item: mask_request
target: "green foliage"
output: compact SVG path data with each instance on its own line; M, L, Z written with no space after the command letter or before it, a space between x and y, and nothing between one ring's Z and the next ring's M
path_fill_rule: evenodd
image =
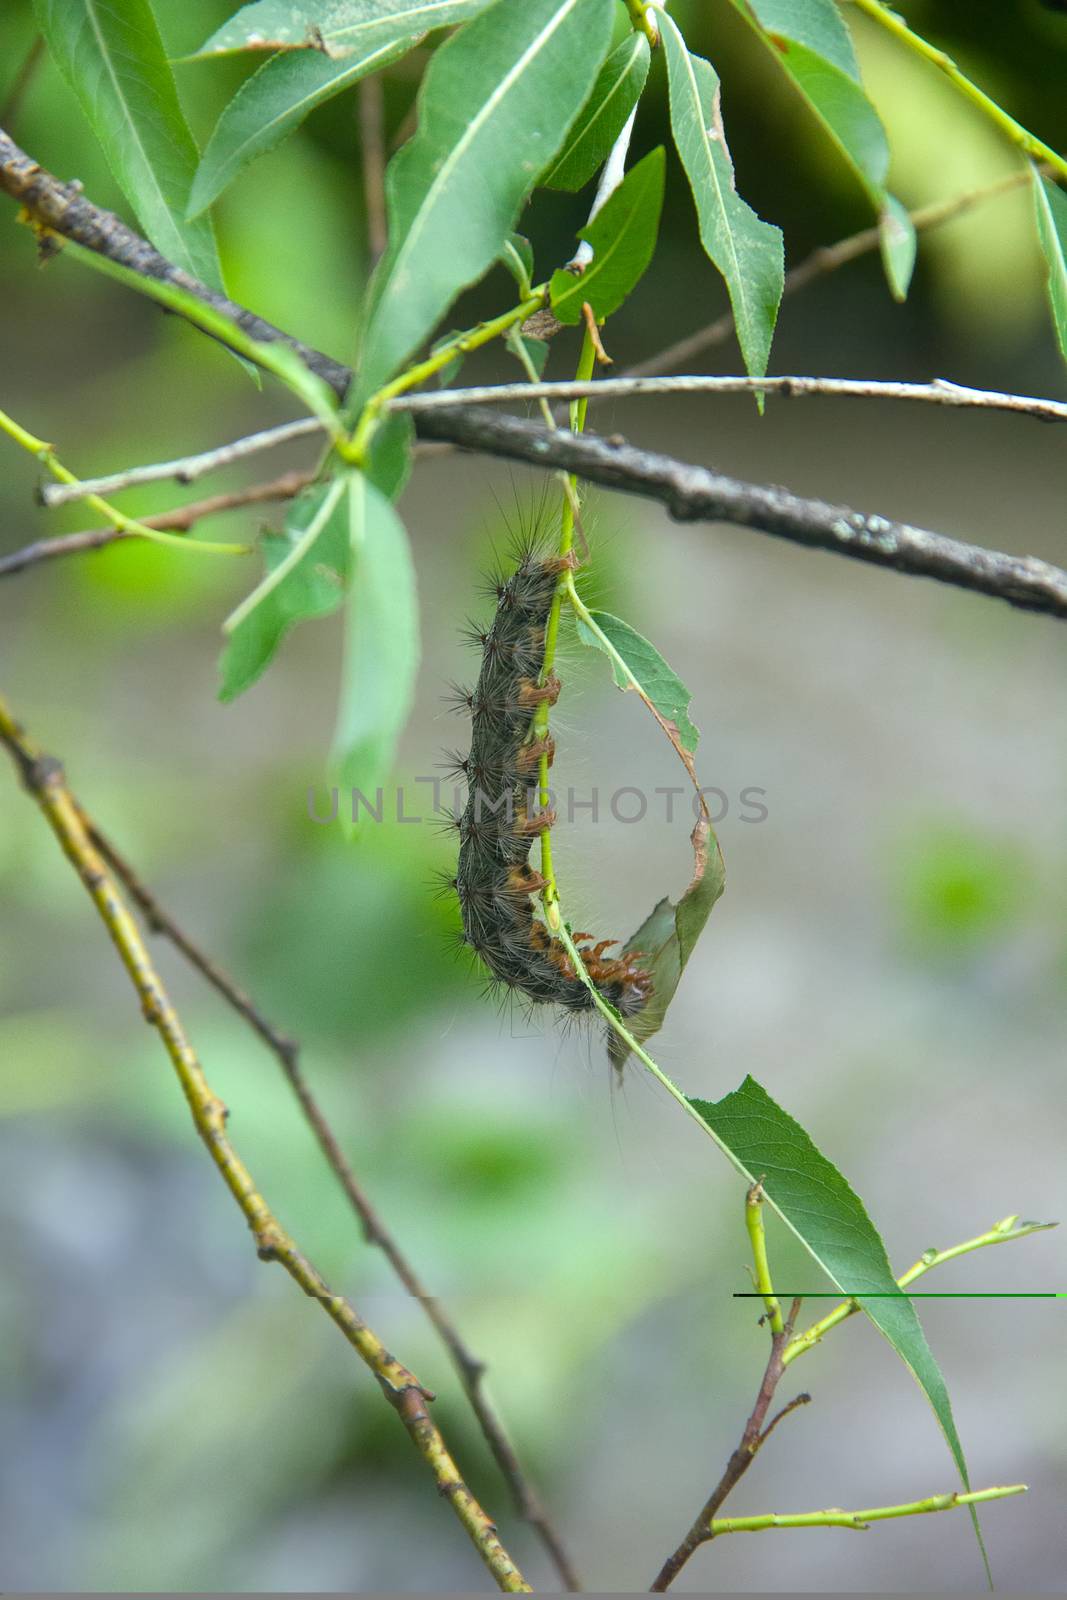
M603 650L611 662L616 685L623 690L636 689L651 705L676 736L682 748L692 755L696 750L700 734L687 715L692 694L651 642L625 622L607 612L590 610L588 616L596 631L580 617L578 621L578 634L584 644Z
M512 232L508 237L500 253L500 260L512 274L520 290L520 296L524 299L530 295L534 268L534 255L530 241L521 234Z
M346 473L351 570L341 699L335 738L335 762L343 789L358 789L369 796L389 773L399 736L411 710L419 652L418 613L414 570L406 531L388 499L364 474Z
M1044 179L1034 168L1033 181L1039 238L1048 268L1048 291L1053 320L1061 353L1067 362L1067 197L1059 187Z
M739 1088L716 1103L695 1099L689 1101L732 1162L750 1183L759 1180L768 1201L844 1295L857 1296L862 1310L905 1363L929 1400L965 1486L971 1486L944 1379L928 1345L912 1301L899 1291L884 1246L863 1205L836 1167L818 1150L805 1131L749 1076ZM802 1291L805 1284L788 1286ZM863 1299L864 1294L883 1297Z
M606 158L614 142L637 103L647 78L650 61L650 49L645 35L635 32L628 36L607 58L585 105L555 162L539 181L543 187L575 192L589 182Z
M917 237L906 211L884 188L891 155L882 122L864 92L851 41L834 0L809 0L802 6L791 0L732 0L734 4L790 78L850 164L869 195L879 218L883 259L890 288L897 299L905 299L914 264Z
M373 282L362 350L357 404L386 382L436 323L460 289L479 278L496 259L511 233L520 205L559 146L587 96L608 45L613 14L612 0L532 0L520 7L496 5L450 38L435 54L420 89L418 131L390 162L386 177L390 243Z
M186 209L199 154L180 105L171 70L149 0L34 0L38 22L54 59L77 96L115 174L147 235L161 252L192 275L215 287L221 287L221 276L212 228L208 221L187 222Z
M324 53L333 59L376 53L386 44L394 43L403 37L413 41L432 29L459 24L485 10L492 0L327 0L326 5L319 0L259 0L244 6L206 41L197 53L198 58L242 51L296 51Z
M703 248L724 277L731 300L739 345L749 374L765 375L783 286L784 254L781 230L761 220L738 194L722 121L719 77L710 63L688 51L681 33L667 12L656 13L667 61L671 121L675 142L692 191Z
M400 40L387 40L361 53L336 60L314 51L283 53L272 56L249 77L225 107L211 135L195 175L189 199L189 215L194 218L210 207L248 164L274 148L300 125L309 113L361 79L405 55L414 39L406 36Z
M352 540L354 471L311 486L290 505L283 537L267 537L262 541L267 568L266 577L226 621L229 640L221 662L220 698L229 701L252 685L267 667L287 630L297 622L329 614L341 604L348 575Z
M656 148L632 169L592 220L579 233L594 250L592 262L578 273L563 269L554 272L550 286L550 300L553 312L562 323L576 324L581 320L583 303L588 303L599 320L616 311L646 271L654 252L664 192L665 158L663 147Z

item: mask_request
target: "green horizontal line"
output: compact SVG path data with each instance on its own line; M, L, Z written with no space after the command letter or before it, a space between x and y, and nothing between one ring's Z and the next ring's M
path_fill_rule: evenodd
M1043 1298L1067 1298L1067 1291L1015 1292L998 1291L982 1292L949 1292L927 1291L913 1293L909 1291L862 1291L850 1292L842 1290L830 1291L789 1291L774 1289L774 1296L785 1299L851 1299L860 1300L874 1298ZM734 1292L732 1298L767 1298L757 1291Z

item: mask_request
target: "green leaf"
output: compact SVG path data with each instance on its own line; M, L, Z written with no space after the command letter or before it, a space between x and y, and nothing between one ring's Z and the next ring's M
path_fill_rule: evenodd
M405 55L418 36L408 35L386 42L338 62L316 51L274 55L246 80L224 108L208 142L194 179L189 200L189 216L196 216L209 207L250 162L274 148L303 122L310 112L361 79Z
M518 285L522 298L528 297L531 291L534 266L533 248L529 240L517 232L512 232L508 237L500 253L499 259L511 273Z
M850 37L834 0L805 0L801 6L794 0L731 0L791 80L851 166L871 200L879 220L884 267L894 297L905 299L915 259L915 232L906 211L884 188L891 158L884 128L863 88Z
M419 657L418 615L415 576L407 533L389 500L367 478L357 475L352 479L350 527L352 578L346 624L346 640L341 697L334 747L340 785L371 795L391 769L398 739L410 712Z
M579 637L584 644L601 650L609 656L616 685L624 690L636 690L657 714L659 719L687 752L695 754L699 734L687 715L692 693L673 671L651 642L619 618L600 610L589 610L587 615L597 631L582 619L577 620Z
M1053 183L1044 179L1035 167L1032 171L1039 239L1048 267L1048 291L1054 324L1062 356L1067 362L1067 196Z
M667 59L671 123L675 142L693 194L703 248L724 277L730 296L739 343L748 373L758 376L765 374L784 278L783 242L780 230L760 219L735 191L733 167L722 126L719 79L709 62L688 52L682 35L668 13L658 10L656 16Z
M624 953L641 952L641 967L652 976L652 992L646 1005L625 1023L628 1031L641 1045L661 1028L688 961L716 902L722 895L725 884L724 862L718 842L709 828L712 848L709 853L705 842L700 845L697 874L677 904L664 896L624 946ZM621 1069L630 1054L628 1045L612 1031L608 1038L608 1057L617 1069Z
M626 1023L628 1031L641 1044L660 1029L691 953L724 886L724 865L720 848L709 820L698 804L693 805L696 824L693 832L694 874L690 885L677 903L664 896L624 947L626 952L641 952L643 969L653 977L652 993L646 1005ZM682 758L697 794L700 790L693 760L699 736L688 715L691 693L652 644L622 620L602 611L582 610L578 615L578 633L582 643L601 650L611 661L615 683L621 688L639 693ZM629 1046L613 1031L608 1036L609 1058L620 1069L629 1055Z
M330 614L342 601L349 568L354 472L349 470L309 487L290 505L284 536L262 540L268 571L259 585L233 613L225 625L230 637L221 662L220 699L230 701L250 686L266 669L288 628L301 621Z
M659 146L628 172L624 180L580 233L594 251L592 262L579 275L563 268L554 273L549 287L552 311L561 322L575 324L581 320L583 303L589 303L598 319L611 315L622 303L645 272L654 252L663 200L665 173L665 151Z
M522 5L498 4L448 39L433 56L420 90L418 131L391 161L386 176L390 245L373 279L354 410L391 377L427 335L461 289L480 277L498 256L513 227L521 203L561 143L588 94L610 40L614 0L523 0Z
M739 1088L716 1103L695 1099L689 1101L731 1162L749 1183L760 1180L768 1201L843 1295L857 1297L862 1310L905 1363L927 1397L948 1444L964 1485L969 1488L967 1469L944 1379L928 1344L912 1301L898 1289L883 1243L863 1205L839 1171L815 1146L805 1131L749 1076ZM889 1298L863 1299L865 1293Z
M590 95L559 156L540 181L541 186L574 192L583 187L602 164L630 115L643 89L649 68L650 52L647 37L633 31L607 58Z
M258 0L243 7L208 39L193 59L244 51L285 51L323 53L334 58L375 52L403 36L414 38L431 30L464 22L486 9L493 0L324 0Z
M523 335L517 325L511 328L505 338L505 348L519 360L531 381L538 381L543 373L551 349L548 341L529 335Z
M34 0L36 16L53 58L80 101L116 177L146 234L159 251L187 272L218 289L223 285L210 221L187 222L186 209L199 154L181 108L167 56L148 0Z

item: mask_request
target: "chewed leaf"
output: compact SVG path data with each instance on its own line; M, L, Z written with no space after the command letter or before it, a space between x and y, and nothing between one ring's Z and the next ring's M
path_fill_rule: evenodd
M341 785L370 795L389 773L398 740L410 712L419 657L419 633L415 575L407 532L389 500L365 476L352 474L350 492L351 579L340 706L334 743L334 758Z
M641 94L649 70L650 54L648 42L644 34L633 32L608 56L585 105L556 161L540 181L543 187L575 192L588 182L606 158Z
M182 111L171 68L149 0L35 0L35 14L51 55L78 98L121 187L145 231L157 249L185 271L218 289L222 281L213 231L209 220L186 221L186 209L199 155Z
M389 245L372 280L357 384L348 403L353 417L431 331L461 289L480 278L498 257L539 172L560 146L590 90L609 43L614 0L509 0L495 5L450 37L433 55L418 96L418 130L391 160L386 175Z
M265 539L263 545L268 570L262 581L225 623L229 639L221 664L220 698L228 702L249 687L267 667L286 632L300 621L327 615L341 605L349 569L350 533L350 472L343 472L304 491L290 506L284 536Z
M578 620L579 636L584 644L600 649L610 658L616 685L624 690L633 689L649 704L672 739L691 755L695 753L700 734L687 716L692 693L673 671L651 642L622 620L606 612L591 610Z
M561 322L575 324L581 320L583 303L590 304L597 319L608 317L618 308L645 272L654 252L663 200L665 172L665 152L658 146L633 168L595 216L579 233L593 249L593 259L581 274L562 269L554 273L549 287L552 310Z
M623 953L641 952L641 967L652 975L652 994L643 1010L627 1021L627 1029L641 1045L661 1028L688 961L714 905L723 893L725 873L721 849L709 823L702 816L694 828L692 838L697 867L692 882L676 904L664 897L623 947ZM608 1038L608 1055L615 1068L621 1069L630 1054L628 1045L613 1031Z
M729 292L740 349L749 373L758 377L766 374L770 347L783 288L784 256L781 230L761 220L736 191L733 166L726 141L721 112L719 78L709 62L690 53L670 14L658 8L655 14L667 60L670 114L674 139L692 191L703 248L722 274Z
M243 51L280 51L316 53L336 58L376 51L402 34L416 36L436 28L462 23L486 8L492 0L256 0L242 7L208 39L196 54L196 59Z
M864 1206L837 1168L819 1151L805 1131L749 1076L739 1088L718 1102L689 1101L728 1158L750 1183L760 1179L765 1198L843 1295L857 1297L861 1308L909 1369L928 1399L948 1444L964 1485L969 1488L966 1464L945 1381L928 1344L912 1300L899 1289L883 1243Z
M731 0L767 48L777 65L786 73L847 160L869 196L878 219L883 260L891 291L897 299L905 298L915 259L915 232L906 211L884 188L891 156L883 125L864 90L851 40L834 0L809 0L801 7L792 0Z
M1067 362L1067 196L1054 184L1044 179L1036 169L1032 170L1039 238L1048 268L1048 292L1054 325L1061 353Z
M691 693L652 644L619 618L583 607L578 608L578 632L583 644L603 650L611 662L615 683L622 689L633 689L646 703L684 764L694 788L694 809L697 819L691 838L694 855L693 879L676 905L665 896L624 946L624 953L641 952L643 969L652 975L653 987L649 1002L626 1025L638 1043L642 1043L660 1029L685 967L713 907L724 889L724 863L698 780L693 759L699 735L688 714ZM608 1038L609 1057L620 1069L629 1055L629 1046L613 1031Z

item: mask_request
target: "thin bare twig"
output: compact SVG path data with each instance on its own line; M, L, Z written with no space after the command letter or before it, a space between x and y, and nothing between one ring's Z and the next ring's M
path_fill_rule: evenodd
M321 1306L374 1375L384 1395L398 1416L501 1591L530 1592L529 1586L499 1538L495 1526L464 1481L427 1409L433 1394L391 1353L347 1299L331 1291L318 1271L282 1227L229 1138L226 1108L212 1089L153 964L139 931L89 834L59 762L42 754L31 742L0 699L0 737L24 783L82 881L104 923L137 994L146 1020L158 1033L184 1092L197 1132L248 1224L261 1260L279 1262L304 1292Z
M251 505L291 499L312 481L313 473L309 471L291 471L273 480L228 493L213 496L143 519L144 525L162 531L188 532L201 519ZM137 537L136 533L113 527L102 527L36 541L0 559L0 578L14 575L36 565L62 557L100 549L124 539Z
M880 248L882 235L878 226L871 226L828 246L819 247L786 273L783 286L783 300L811 283ZM704 327L623 370L621 377L646 377L657 376L690 362L710 349L729 341L734 335L734 319L731 311L726 311ZM910 220L918 233L932 231L959 218L988 200L1017 189L1030 181L1030 170L1027 166L992 183L945 200L938 201L910 212Z
M722 1476L679 1546L665 1562L650 1587L650 1592L665 1592L696 1550L711 1538L710 1524L717 1511L748 1470L761 1447L781 1420L799 1407L810 1402L810 1394L796 1396L765 1428L764 1423L778 1384L785 1370L781 1357L790 1340L801 1302L795 1299L781 1331L772 1334L770 1355L750 1414L738 1445L731 1455Z
M953 408L1009 412L1047 422L1067 422L1067 402L968 387L940 378L926 384L889 381L809 376L750 377L741 375L686 375L644 378L624 377L589 381L513 382L401 395L387 402L387 409L419 413L486 404L517 404L535 401L559 402L595 396L599 400L694 394L729 395L759 392L793 398L810 396L919 402Z
M511 1492L518 1513L538 1535L567 1592L580 1592L582 1584L536 1489L524 1471L502 1423L484 1392L485 1364L471 1353L437 1296L430 1294L362 1188L301 1068L299 1043L274 1025L232 977L190 938L159 902L118 850L79 806L79 814L88 837L142 913L150 930L166 937L275 1054L328 1163L360 1221L366 1241L380 1249L408 1293L419 1302L447 1350L491 1452Z
M57 483L44 485L39 492L41 503L49 510L82 499L91 494L107 495L142 484L172 479L182 484L189 484L208 474L224 468L255 453L274 448L297 438L322 433L323 425L318 418L306 417L248 435L227 444L181 458L139 466L92 479L82 478L73 484Z
M423 437L446 439L464 447L551 470L565 470L594 483L660 501L677 521L723 522L781 537L810 548L827 550L905 574L929 578L1006 601L1013 606L1067 618L1067 572L1031 555L1019 557L973 545L930 531L837 505L798 496L784 489L746 483L658 453L642 450L613 435L609 440L591 433L549 432L537 424L509 416L458 408L416 413L416 426Z

